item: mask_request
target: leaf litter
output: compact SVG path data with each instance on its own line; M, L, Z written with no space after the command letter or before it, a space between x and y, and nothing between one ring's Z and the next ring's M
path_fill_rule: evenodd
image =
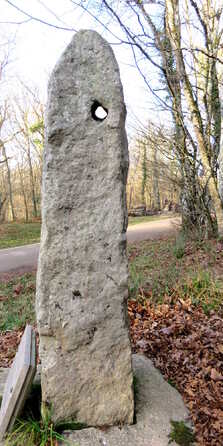
M200 307L194 307L189 300L183 304L178 300L174 305L166 300L165 304L155 305L148 301L143 304L134 300L129 301L128 306L131 336L133 351L143 353L153 360L154 364L162 373L167 381L171 382L181 394L190 412L195 429L197 444L205 446L223 446L223 319L214 313L209 318Z

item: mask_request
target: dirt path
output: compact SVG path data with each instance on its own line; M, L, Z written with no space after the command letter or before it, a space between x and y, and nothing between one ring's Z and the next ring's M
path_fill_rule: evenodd
M15 274L22 274L36 269L39 251L39 244L33 244L20 247L4 249L0 250L0 279L3 279ZM169 234L176 233L180 226L180 218L169 218L169 219L154 221L146 223L142 223L128 227L127 236L128 243L131 243L149 239L154 239L161 238Z
M144 223L142 223L129 227L127 233L127 239L129 243L137 242L150 239L158 239L166 236L170 234L176 234L180 227L181 223L181 217L176 217Z

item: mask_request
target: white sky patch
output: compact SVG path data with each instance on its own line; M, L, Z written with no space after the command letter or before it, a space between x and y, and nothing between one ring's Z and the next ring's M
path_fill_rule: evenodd
M107 117L108 114L105 109L101 106L100 106L95 110L95 114L98 119L103 120Z

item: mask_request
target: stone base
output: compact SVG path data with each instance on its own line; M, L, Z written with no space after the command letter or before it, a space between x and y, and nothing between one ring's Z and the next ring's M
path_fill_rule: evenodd
M190 426L188 419L189 414L178 391L168 384L149 359L142 355L133 355L133 368L136 379L136 392L135 396L136 402L136 424L131 426L115 427L103 430L94 428L88 428L78 431L67 432L63 434L70 442L70 446L168 446L168 435L171 430L170 420L185 421ZM7 369L0 369L0 397L3 389L3 385L6 379L8 371ZM40 369L34 381L40 383ZM175 442L170 445L176 446ZM61 445L65 445L64 441ZM4 446L1 442L0 446Z
M136 424L129 426L108 428L103 430L94 428L88 428L78 431L67 432L63 433L73 446L168 446L168 435L171 430L170 420L185 421L190 427L188 412L178 391L167 383L162 376L149 359L142 355L133 355L133 368L136 379ZM177 445L174 441L171 445Z

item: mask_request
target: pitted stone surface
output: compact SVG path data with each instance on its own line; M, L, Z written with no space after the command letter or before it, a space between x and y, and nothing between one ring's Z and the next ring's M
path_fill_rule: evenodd
M103 38L93 31L80 31L75 36L56 65L50 80L46 124L46 144L44 156L43 181L42 232L38 271L36 308L40 335L40 355L42 363L42 399L52 405L54 421L71 418L92 426L132 423L134 403L133 399L131 354L126 315L127 283L126 235L127 216L125 190L128 166L128 153L125 129L125 108L118 66L111 48ZM98 119L96 109L98 105L104 110L105 120Z

